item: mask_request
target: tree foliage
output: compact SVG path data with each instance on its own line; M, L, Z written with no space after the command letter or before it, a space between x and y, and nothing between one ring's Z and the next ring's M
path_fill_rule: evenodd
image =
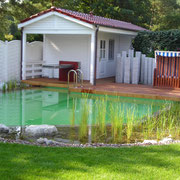
M180 0L100 0L40 0L0 0L0 39L5 39L5 34L7 38L7 34L13 35L14 39L20 39L20 32L17 28L17 24L22 20L32 15L49 8L53 5L61 8L73 10L81 12L88 13L91 11L96 15L107 17L129 22L146 28L155 31L159 30L180 29L180 21L179 23L180 15Z
M150 29L153 30L161 30L176 29L180 29L180 20L179 22L180 16L180 1L178 0L151 0L151 9L152 15Z

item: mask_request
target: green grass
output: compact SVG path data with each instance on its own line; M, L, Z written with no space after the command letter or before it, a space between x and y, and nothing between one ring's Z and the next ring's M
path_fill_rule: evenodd
M169 179L176 180L180 179L180 145L156 146L141 147L121 148L60 148L29 146L13 144L4 144L0 143L0 180L16 179L20 180L24 179L28 180L49 179L84 179L82 180L91 179L134 179L132 180L141 179L156 179L161 180Z

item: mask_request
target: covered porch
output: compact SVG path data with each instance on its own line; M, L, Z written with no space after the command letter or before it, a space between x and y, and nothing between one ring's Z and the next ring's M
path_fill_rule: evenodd
M132 39L137 35L137 31L142 28L123 22L115 22L118 23L122 23L119 28L108 27L115 24L114 20L105 19L101 17L94 16L90 14L81 14L84 19L87 15L90 19L94 19L98 22L103 19L102 26L78 18L75 12L70 12L66 10L59 10L53 8L44 12L31 17L22 21L19 26L22 30L22 76L22 80L32 79L41 77L51 79L60 77L59 68L46 69L45 66L58 66L60 61L78 62L79 66L78 68L82 70L83 74L83 79L90 82L91 84L95 85L97 79L111 77L115 76L117 54L124 50L128 50L131 46ZM43 35L43 41L40 49L35 47L28 52L27 47L27 34L39 34ZM103 23L108 23L106 28ZM72 17L71 13L75 13ZM123 29L120 29L121 25Z

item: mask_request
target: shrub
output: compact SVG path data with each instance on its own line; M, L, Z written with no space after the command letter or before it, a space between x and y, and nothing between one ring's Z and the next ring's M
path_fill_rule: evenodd
M133 46L136 51L140 51L148 56L154 56L154 51L157 50L176 51L180 50L180 30L169 30L167 31L156 31L158 32L145 31L139 32L135 39L134 38Z

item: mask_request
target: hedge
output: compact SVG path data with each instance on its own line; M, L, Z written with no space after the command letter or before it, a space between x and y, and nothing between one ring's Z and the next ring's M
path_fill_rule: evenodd
M169 30L167 31L156 31L158 32L145 31L139 32L137 36L135 38L133 44L133 46L136 51L140 51L144 54L148 55L149 56L154 56L154 51L157 50L175 51L179 51L180 49L180 30Z

